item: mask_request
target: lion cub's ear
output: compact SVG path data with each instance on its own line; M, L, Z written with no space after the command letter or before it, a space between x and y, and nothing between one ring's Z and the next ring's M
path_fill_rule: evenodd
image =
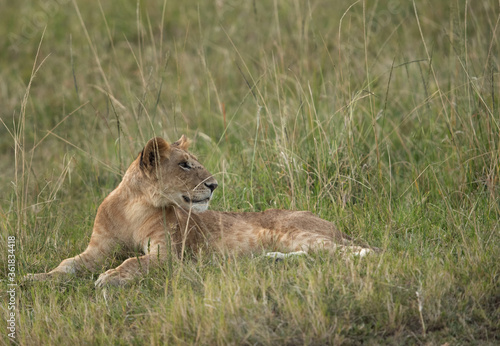
M178 147L183 150L187 151L190 144L190 141L186 136L182 135L180 139L172 144Z
M158 166L162 158L167 158L169 152L170 146L163 138L157 137L148 141L145 147L141 153L140 160L140 169L146 169L150 171L154 168Z

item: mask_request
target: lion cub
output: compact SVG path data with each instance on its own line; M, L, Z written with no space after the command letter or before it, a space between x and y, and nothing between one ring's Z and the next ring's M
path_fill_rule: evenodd
M63 260L58 267L47 273L29 274L27 278L34 280L44 280L56 275L99 270L119 250L124 253L139 252L144 255L129 258L120 265L101 274L95 284L99 286L124 284L148 271L150 267L161 265L170 250L181 257L187 247L197 253L202 249L236 253L254 252L276 248L286 251L305 251L319 249L327 249L333 252L357 254L363 256L373 249L353 245L349 237L336 229L333 224L305 211L272 210L242 213L207 211L209 203L218 184L211 174L187 151L189 143L184 135L177 142L170 144L161 138L152 138L128 169L118 187L107 196L98 209L89 245L82 254Z

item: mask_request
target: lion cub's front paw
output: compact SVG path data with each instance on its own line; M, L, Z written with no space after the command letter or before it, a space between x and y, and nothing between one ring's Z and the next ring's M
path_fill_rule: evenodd
M100 275L96 281L95 284L96 287L112 286L116 286L125 285L130 279L127 275L123 273L116 269L110 269Z

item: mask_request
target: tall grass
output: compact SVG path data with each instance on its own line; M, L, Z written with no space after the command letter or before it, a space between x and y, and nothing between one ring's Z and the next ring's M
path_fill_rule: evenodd
M79 253L87 245L97 206L121 179L121 175L149 138L159 135L173 141L183 133L195 140L193 150L220 183L212 209L246 211L280 208L308 210L334 222L342 231L384 249L383 254L350 262L321 253L275 263L257 256L228 259L216 254L173 261L126 288L94 290L95 277L85 276L60 282L25 284L17 288L17 344L91 343L147 344L210 344L499 343L500 311L499 219L500 131L498 66L500 9L498 3L407 1L272 1L258 2L182 2L162 1L88 4L80 1L61 1L9 3L2 6L0 65L1 124L0 128L1 244L16 235L16 277L53 268L63 259ZM1 245L2 273L7 274L7 249ZM1 333L0 341L10 342L6 332Z

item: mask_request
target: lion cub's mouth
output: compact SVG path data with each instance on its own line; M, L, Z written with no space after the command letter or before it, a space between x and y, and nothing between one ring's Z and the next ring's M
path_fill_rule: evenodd
M190 198L186 196L182 196L185 202L189 203L198 204L204 204L209 202L210 201L210 197L203 199L198 200L190 199Z

